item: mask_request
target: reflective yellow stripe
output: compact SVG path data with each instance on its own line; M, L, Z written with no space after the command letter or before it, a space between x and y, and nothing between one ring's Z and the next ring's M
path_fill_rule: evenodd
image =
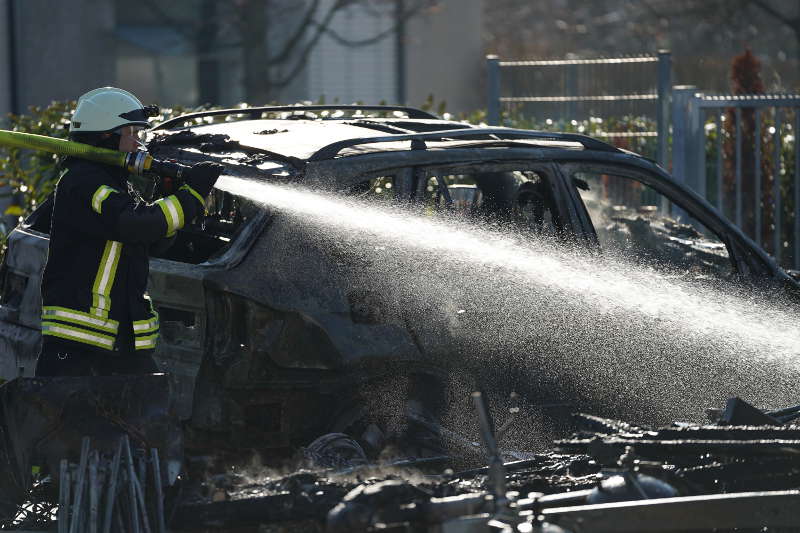
M3 214L5 215L18 216L22 215L23 213L23 208L17 205L9 205Z
M177 197L173 195L157 200L156 203L161 209L165 217L167 225L167 236L171 236L178 230L184 226L184 216L182 207Z
M66 325L52 322L42 322L42 334L66 339L103 348L109 350L113 350L114 338L112 337Z
M159 335L157 333L149 336L136 337L134 342L135 350L155 348L157 339Z
M43 306L42 311L42 318L44 321L49 320L58 320L72 323L79 326L89 327L114 334L118 333L118 322L114 320L105 318L100 318L84 312L67 308L55 306Z
M136 321L133 322L133 330L135 335L140 335L154 331L159 329L159 320L157 315L151 318L146 320Z
M115 241L107 241L98 269L92 289L92 305L91 314L96 316L107 317L111 304L110 295L121 253L122 247L122 243Z
M93 195L92 200L92 209L99 214L101 214L102 206L102 202L112 193L117 193L118 191L106 185L101 185L96 191Z
M179 190L186 190L192 194L200 203L203 208L205 209L205 202L202 196L195 190L190 186L187 184L182 185Z

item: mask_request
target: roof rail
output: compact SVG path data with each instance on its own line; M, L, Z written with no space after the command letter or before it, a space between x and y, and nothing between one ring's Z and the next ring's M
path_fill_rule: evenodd
M410 119L439 119L440 117L416 108L400 106L378 105L303 105L299 106L273 106L242 108L211 110L191 113L170 119L155 126L153 130L167 129L177 124L182 124L187 121L203 117L237 115L250 115L250 119L259 119L266 112L288 112L286 113L309 111L345 111L349 110L354 111L360 110L369 111L397 111L406 113Z
M355 138L335 142L321 148L308 158L308 161L317 161L333 159L343 149L359 145L401 141L423 141L417 148L425 148L424 140L433 140L464 139L471 137L494 137L486 140L496 141L501 140L526 139L562 141L579 143L586 149L608 152L620 152L617 148L599 140L580 134L547 132L506 128L493 128L469 127L464 129L450 130L413 134L402 134L377 137Z

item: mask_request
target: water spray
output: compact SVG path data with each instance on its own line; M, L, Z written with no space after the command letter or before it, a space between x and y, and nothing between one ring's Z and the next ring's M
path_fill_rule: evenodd
M793 305L770 292L723 283L701 283L608 253L601 257L566 246L546 236L522 235L516 228L469 223L461 217L436 216L389 202L380 204L284 184L226 176L217 188L280 212L285 224L276 217L271 230L274 234L259 268L284 273L281 284L303 286L308 283L308 270L291 270L295 256L320 266L348 254L334 276L378 296L376 306L421 337L426 355L436 361L452 361L452 390L473 390L474 375L486 394L507 396L511 389L523 395L522 405L564 403L602 415L630 418L646 424L704 417L704 408L736 395L752 403L773 407L799 403L795 386L800 376L800 334ZM448 414L458 425L475 425L474 413L462 413L456 404ZM515 424L507 438L520 438Z
M43 151L59 155L75 157L125 169L130 173L141 176L155 175L171 177L180 182L190 167L176 162L159 160L154 158L146 152L138 152L130 153L107 149L67 140L39 135L4 130L0 130L0 146L12 148L29 149Z

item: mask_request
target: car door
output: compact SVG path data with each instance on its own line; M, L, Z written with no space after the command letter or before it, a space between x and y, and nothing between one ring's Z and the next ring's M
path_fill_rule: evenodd
M33 375L41 341L41 279L47 258L49 239L48 235L51 206L50 201L46 201L20 226L13 230L8 236L7 247L0 270L0 358L0 383L22 375L27 376Z
M741 274L753 276L770 276L774 273L763 250L755 250L756 246L704 201L661 176L644 170L624 165L585 162L581 163L562 163L560 167L565 182L570 186L573 200L596 236L599 247L607 253L672 272L701 278L706 277L725 279Z

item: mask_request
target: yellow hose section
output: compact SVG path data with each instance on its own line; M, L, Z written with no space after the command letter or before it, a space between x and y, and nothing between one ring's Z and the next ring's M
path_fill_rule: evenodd
M0 130L0 145L8 147L15 148L39 150L66 156L71 156L119 167L125 167L127 153L92 146L80 143L39 135L4 130Z

